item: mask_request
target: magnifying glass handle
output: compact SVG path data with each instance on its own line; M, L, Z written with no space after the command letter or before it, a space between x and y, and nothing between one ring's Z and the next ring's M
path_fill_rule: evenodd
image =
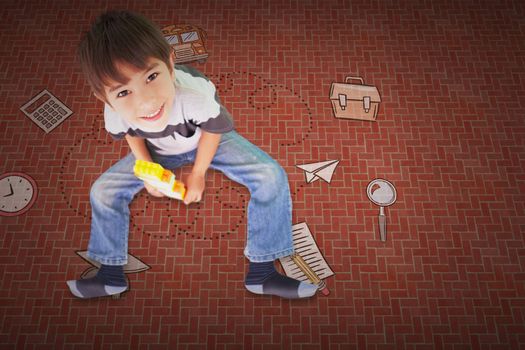
M386 216L384 215L379 215L378 218L379 222L380 234L380 239L382 242L386 242L387 237L386 226Z

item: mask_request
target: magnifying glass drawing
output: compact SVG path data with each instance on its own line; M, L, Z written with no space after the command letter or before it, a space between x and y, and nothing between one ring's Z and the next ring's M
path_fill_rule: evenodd
M385 243L387 235L386 224L386 217L384 207L392 205L396 201L397 195L396 190L393 184L386 180L378 178L373 180L368 184L367 189L367 196L372 202L380 207L380 212L378 218L379 225L380 231L380 240Z

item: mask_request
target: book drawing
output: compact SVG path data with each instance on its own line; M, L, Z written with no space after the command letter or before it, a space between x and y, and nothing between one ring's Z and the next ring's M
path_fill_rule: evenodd
M334 273L324 258L318 247L306 222L292 225L294 247L295 251L315 274L321 280L333 275ZM313 282L301 268L294 261L290 255L279 259L286 275L292 278L302 281L308 281Z

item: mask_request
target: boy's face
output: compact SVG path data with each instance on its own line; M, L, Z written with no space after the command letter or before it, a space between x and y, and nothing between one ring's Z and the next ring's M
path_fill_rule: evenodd
M119 114L119 116L139 127L142 131L157 132L164 130L167 124L169 114L175 97L174 76L174 69L170 70L163 61L155 58L150 58L147 62L146 68L141 70L129 64L116 64L119 71L129 80L125 85L114 81L110 81L108 86L105 86L106 99L112 109Z

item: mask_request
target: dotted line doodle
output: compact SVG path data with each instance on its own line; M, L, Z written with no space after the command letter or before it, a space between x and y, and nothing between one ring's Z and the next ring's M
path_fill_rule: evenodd
M183 225L175 224L170 211L170 205L172 201L168 199L165 202L165 209L166 215L170 223L170 227L174 227L175 232L164 235L153 234L148 232L142 227L137 224L135 219L140 215L145 215L151 203L150 197L140 192L138 198L145 198L145 205L142 210L130 216L130 227L146 235L155 239L165 239L174 238L182 235L196 239L210 240L223 238L237 232L246 215L246 200L245 195L238 189L227 185L216 190L215 198L223 208L238 209L242 209L242 214L234 225L225 233L218 233L210 237L196 235L191 232L200 217L201 203L196 203L196 212L195 217L191 223ZM97 135L96 124L101 117L97 116L92 126L91 131L75 142L68 150L61 164L59 185L61 190L62 197L67 206L77 215L90 219L86 212L82 212L74 207L66 193L65 187L65 183L63 179L67 177L65 173L67 165L74 151L84 140L88 139L91 141L96 140L98 144L108 145L110 142L100 140ZM242 204L238 205L228 205L221 200L219 194L229 189L237 192L241 199Z
M216 85L218 92L223 93L231 91L234 85L234 76L237 75L252 77L261 81L263 85L262 87L256 89L249 94L248 102L255 110L266 110L271 108L276 105L278 96L277 91L278 89L287 91L298 99L307 111L309 124L307 131L301 139L295 142L283 143L279 144L282 146L294 146L303 143L309 136L313 130L313 119L312 112L307 102L297 93L287 86L282 84L275 84L264 78L254 73L243 71L235 71L231 73L215 74L210 74L209 77L216 77ZM255 106L255 94L266 88L270 89L272 93L272 98L270 103L261 107Z
M146 202L144 209L134 214L131 218L130 223L133 228L145 235L150 237L162 239L174 238L182 235L196 239L209 240L223 238L238 231L238 229L243 221L246 213L246 202L245 195L241 193L239 189L229 186L225 186L216 190L215 195L216 201L226 209L242 209L242 214L232 228L225 233L216 234L211 237L197 235L193 234L191 230L195 225L200 217L201 203L196 203L197 207L195 217L191 223L182 225L176 224L170 212L171 199L165 202L166 207L165 209L169 220L170 226L175 228L175 232L170 234L164 235L151 234L142 227L135 223L134 218L140 215L146 215L146 211L149 207L150 201L148 196L142 193L140 193L138 197L144 197ZM230 189L237 192L242 199L242 205L229 205L222 202L219 196L220 193Z
M95 135L95 121L92 126L92 130L74 143L73 146L71 146L63 159L60 171L60 177L59 184L62 196L64 201L69 208L76 214L85 218L89 218L85 212L81 212L77 209L72 206L70 199L66 195L65 188L65 184L63 179L66 178L65 172L66 166L69 161L74 150L77 147L87 138L98 139ZM98 142L101 143L100 139Z
M295 197L305 186L304 184L300 184L298 188L297 187L295 191L291 191L291 197Z
M292 146L303 143L309 136L313 130L313 119L312 112L307 102L298 94L290 88L282 84L275 84L257 74L244 71L236 71L229 73L225 73L217 75L210 75L210 77L217 77L216 84L218 92L225 93L233 89L235 76L244 76L251 77L258 79L262 82L262 86L256 88L248 94L248 104L257 110L268 110L277 104L278 94L278 90L286 91L297 98L306 109L308 116L309 125L307 131L301 139L295 142L281 143L280 146ZM200 217L201 203L197 203L196 213L195 217L191 223L183 225L175 224L170 211L170 200L166 200L166 215L170 223L170 227L174 227L175 232L164 235L159 235L150 233L136 223L136 219L140 214L145 215L146 211L149 207L151 203L149 197L140 192L139 198L144 198L145 202L145 207L141 211L136 213L130 217L130 226L143 234L154 238L165 239L174 238L182 235L196 239L200 239L207 240L223 238L238 231L238 229L246 214L246 200L243 195L238 189L226 186L216 190L215 198L224 208L228 208L228 205L222 202L218 194L224 190L231 189L238 192L242 200L242 204L238 206L229 205L229 208L242 209L242 214L233 227L225 233L220 233L216 234L211 237L196 235L191 232ZM108 145L110 142L100 140L97 135L95 123L102 118L98 116L93 123L92 130L74 143L69 149L62 162L60 173L61 173L61 179L65 178L65 170L73 152L85 139L96 140L98 144ZM77 215L90 219L87 214L75 208L66 194L64 180L59 180L62 196L68 207ZM271 90L271 102L262 106L255 105L255 95L265 89ZM305 185L300 185L292 194L293 197L299 193Z

